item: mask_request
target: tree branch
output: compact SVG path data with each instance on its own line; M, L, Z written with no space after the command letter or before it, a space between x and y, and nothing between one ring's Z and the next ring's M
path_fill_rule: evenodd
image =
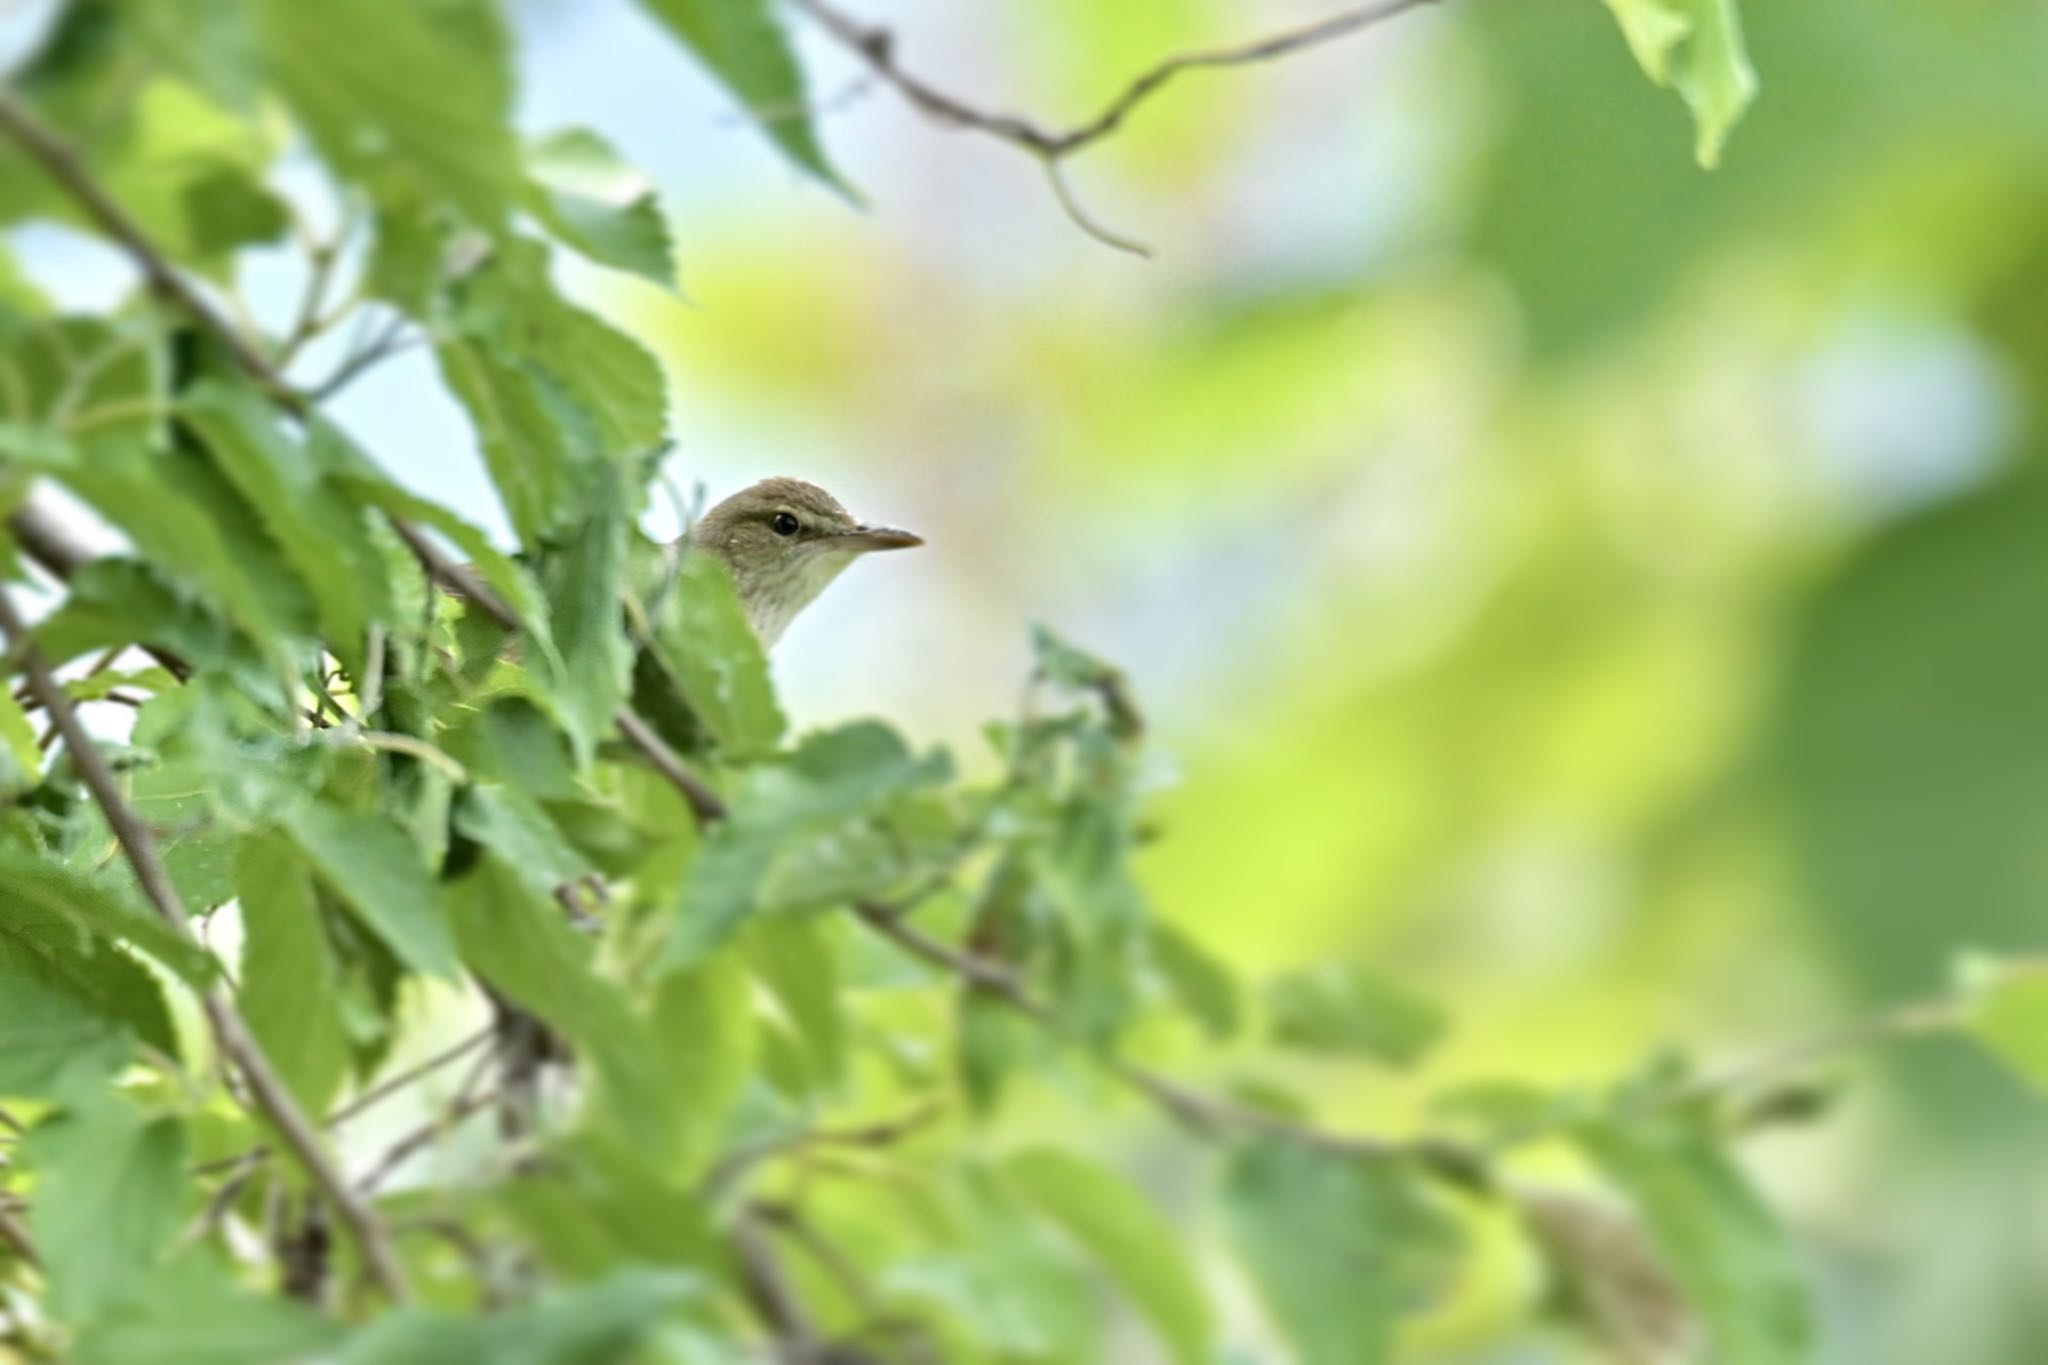
M244 1078L252 1098L347 1224L372 1272L388 1295L401 1301L410 1297L404 1273L373 1210L351 1192L345 1177L325 1149L318 1132L282 1082L225 990L217 985L201 993L201 1003L220 1050ZM84 730L69 697L32 642L8 592L0 591L0 626L30 684L63 737L77 772L105 817L150 904L176 932L196 943L185 907L156 846L153 833L127 801L103 755Z
M10 91L0 87L0 126L74 199L96 225L123 248L154 292L174 304L213 338L276 401L297 414L306 411L305 398L283 380L245 335L219 314L194 286L155 248L144 231L96 181L74 150Z
M1376 0L1319 20L1240 45L1175 54L1138 75L1095 116L1061 131L1020 116L990 111L942 89L902 66L896 58L895 35L887 28L866 23L830 0L792 0L794 5L867 63L876 76L897 90L912 105L943 125L982 133L1023 149L1046 161L1058 201L1081 230L1112 247L1143 256L1151 253L1140 243L1106 229L1083 210L1061 174L1060 162L1116 132L1133 112L1183 72L1255 64L1357 33L1433 0Z

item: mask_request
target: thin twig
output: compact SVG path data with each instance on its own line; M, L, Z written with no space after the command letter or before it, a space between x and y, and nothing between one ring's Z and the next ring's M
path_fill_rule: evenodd
M494 1091L458 1095L443 1113L411 1130L395 1141L356 1182L355 1189L365 1196L371 1194L417 1152L432 1145L463 1120L496 1102L498 1097Z
M1094 117L1065 129L1054 129L1018 115L989 111L938 87L898 63L894 34L885 27L868 24L829 0L791 0L829 34L863 59L878 77L893 87L912 105L943 125L979 132L1027 150L1046 162L1061 206L1085 233L1118 249L1141 255L1151 254L1140 243L1106 229L1083 210L1060 174L1059 163L1117 131L1134 111L1183 72L1255 64L1357 33L1433 0L1378 0L1241 45L1175 54L1138 75Z
M787 1365L822 1365L825 1343L795 1291L767 1232L767 1218L752 1205L740 1213L733 1232L733 1246L744 1290L757 1315L774 1335L777 1355Z
M405 1276L373 1210L350 1191L345 1177L325 1149L318 1131L278 1076L226 990L217 985L201 993L201 1003L220 1050L246 1081L253 1100L275 1127L321 1191L332 1200L382 1287L395 1300L410 1298ZM176 932L197 944L186 909L157 848L153 833L127 801L103 755L85 731L68 696L32 642L9 593L0 590L0 628L49 715L61 731L74 767L107 821L151 906Z
M307 397L313 404L323 402L337 394L368 370L391 356L425 343L428 339L423 333L407 332L408 320L403 313L394 313L391 320L376 338L353 352L339 364L335 371L309 391Z
M773 1157L823 1146L836 1147L880 1148L891 1146L930 1124L943 1110L942 1103L934 1099L895 1118L850 1128L810 1129L764 1139L740 1148L723 1157L703 1179L701 1189L712 1195L731 1185L755 1165Z

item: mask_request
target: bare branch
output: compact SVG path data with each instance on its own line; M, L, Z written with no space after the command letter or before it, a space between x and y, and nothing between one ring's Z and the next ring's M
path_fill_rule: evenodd
M252 1098L347 1224L373 1274L392 1299L410 1298L404 1273L372 1208L352 1193L343 1174L326 1151L319 1135L275 1071L224 988L217 986L202 993L201 1002L221 1052L244 1078ZM127 801L105 759L82 726L69 697L31 641L9 593L0 590L0 626L30 684L63 737L76 770L109 824L148 901L172 929L196 942L185 907L156 846L154 834Z
M877 77L896 89L913 106L943 125L982 133L1024 149L1045 161L1060 205L1084 232L1112 247L1141 256L1152 254L1143 244L1105 228L1082 208L1060 171L1062 161L1116 132L1133 112L1183 72L1256 64L1357 33L1433 0L1378 0L1241 45L1175 54L1137 76L1092 118L1060 131L1022 116L991 111L950 93L903 67L897 59L894 34L887 28L866 23L830 0L792 0L794 5L867 63Z

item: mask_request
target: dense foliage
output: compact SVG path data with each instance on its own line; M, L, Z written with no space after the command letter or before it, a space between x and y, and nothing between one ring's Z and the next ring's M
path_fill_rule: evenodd
M880 721L793 736L723 572L638 530L671 424L660 368L632 338L563 295L549 267L556 250L669 285L676 265L653 194L592 132L517 139L507 29L489 0L75 0L1 104L0 214L75 223L125 251L144 282L105 313L58 315L17 272L0 289L0 499L56 484L123 533L127 552L85 563L14 520L0 771L0 1359L914 1361L1217 1360L1255 1340L1305 1365L1371 1365L1469 1277L1520 1267L1527 1307L1631 1360L1776 1365L1808 1357L1812 1317L1798 1255L1730 1149L1748 1130L1815 1114L1809 1051L1726 1076L1659 1054L1605 1088L1558 1094L1505 1078L1443 1094L1414 1131L1352 1132L1247 1065L1230 1093L1193 1090L1152 1060L1198 1043L1409 1068L1449 1026L1428 989L1330 962L1247 983L1144 899L1130 866L1162 768L1118 670L1041 631L1021 711L987 727L996 778L972 782ZM320 406L368 364L419 340L468 414L519 545L513 554L390 475L412 452L363 450ZM796 165L835 186L780 19L758 0L647 0L666 29L725 82ZM1611 0L1643 69L1684 96L1710 163L1753 91L1731 0ZM2048 1082L2048 983L2035 964L1976 963L1951 998L1878 1017L1846 1043L1929 1029L1967 1032ZM297 239L310 260L305 310L284 335L258 335L227 303L244 250ZM1127 1109L1159 1128L1144 1170L1111 1165L1083 1138L1095 1115ZM302 374L308 345L351 324L359 338L336 372ZM318 193L276 173L310 149ZM1061 1102L1015 1105L1022 1084Z

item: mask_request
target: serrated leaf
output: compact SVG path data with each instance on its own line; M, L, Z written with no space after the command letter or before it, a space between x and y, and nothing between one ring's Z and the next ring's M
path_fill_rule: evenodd
M103 942L82 934L70 918L39 909L26 899L0 898L0 1019L0 1093L59 1094L108 1074L131 1054L138 1039L173 1055L177 1050L172 1026L157 982L141 964Z
M809 115L802 71L768 0L642 0L643 6L665 24L732 93L763 130L791 160L829 186L850 194L820 147Z
M361 468L356 472L337 475L337 482L350 493L392 517L431 528L449 539L497 596L518 615L529 633L544 643L547 652L553 649L544 599L531 575L521 564L497 548L480 529L437 504L407 492L371 469Z
M281 836L259 835L244 839L235 862L235 883L244 931L237 997L243 1016L272 1064L307 1113L324 1114L345 1079L350 1055L347 1028L339 1003L344 987L342 969L326 936L311 867L299 850Z
M517 533L530 545L578 526L607 492L603 482L658 446L667 428L666 385L658 364L641 345L559 295L548 274L545 248L536 242L507 242L462 282L455 314L436 349L444 379L471 414L491 474Z
M1277 979L1267 989L1267 1006L1275 1042L1307 1051L1368 1056L1395 1067L1413 1067L1438 1043L1449 1028L1449 1017L1441 1008L1392 981L1353 965L1326 963Z
M208 952L150 911L118 894L114 889L61 864L13 849L0 848L0 893L4 893L10 913L37 914L72 925L74 932L130 943L199 989L211 983L217 970Z
M556 640L562 667L546 676L545 695L575 747L580 761L587 764L600 738L611 730L614 716L626 696L632 657L624 626L622 598L628 518L621 479L608 473L589 515L574 532L550 585L550 617L556 624Z
M455 924L464 963L492 987L570 1038L593 1065L602 1093L598 1100L613 1127L658 1165L675 1153L679 1128L678 1097L667 1083L646 1026L635 1016L617 985L596 975L593 942L570 928L553 898L495 853L486 856L453 887Z
M1806 1284L1794 1251L1769 1209L1710 1134L1674 1123L1617 1119L1584 1125L1576 1134L1581 1147L1631 1199L1707 1333L1710 1357L1720 1365L1796 1365L1811 1359L1813 1326Z
M1185 1240L1126 1180L1070 1151L1038 1146L1005 1161L1002 1171L1008 1184L1059 1225L1092 1255L1138 1306L1181 1365L1204 1365L1214 1357L1213 1329L1207 1294L1179 1249Z
M1225 1209L1233 1238L1275 1326L1292 1342L1299 1365L1375 1365L1392 1361L1395 1324L1405 1304L1433 1286L1455 1246L1449 1228L1420 1197L1414 1171L1380 1161L1344 1156L1277 1139L1248 1145L1232 1158L1223 1184Z
M36 1126L25 1147L38 1176L29 1222L49 1276L49 1306L58 1317L80 1322L116 1303L139 1284L177 1230L188 1189L184 1127L173 1119L151 1119L126 1102L102 1095Z
M642 276L665 288L674 288L675 270L668 227L652 187L643 175L622 160L608 142L586 128L560 130L530 145L525 159L533 182L527 205L555 237L596 262Z
M206 380L189 392L180 405L182 418L209 448L217 465L252 507L317 601L324 637L351 665L357 659L368 626L390 618L393 604L384 559L370 539L361 510L326 478L314 453L286 438L268 401L248 389Z
M652 606L654 631L651 644L658 663L713 738L736 759L757 758L774 751L787 725L775 696L764 651L739 602L730 573L721 560L709 554L685 553L676 569L676 579Z
M798 837L817 836L876 813L891 797L949 777L952 764L942 751L915 757L896 733L875 722L861 722L810 736L783 761L750 770L746 784L733 799L730 815L708 834L691 866L675 930L662 960L669 969L688 965L718 947L759 905L763 884L778 856Z
M1674 87L1692 113L1697 130L1696 154L1700 164L1710 168L1717 165L1729 134L1757 93L1758 83L1746 51L1736 0L1607 0L1641 68L1656 85Z
M459 971L455 942L439 889L404 830L387 816L357 812L301 795L280 793L275 814L277 825L304 854L322 882L372 932L410 968L426 975L455 979Z
M480 226L497 227L517 200L522 181L516 142L510 130L513 88L507 43L494 8L464 0L427 7L404 0L259 0L255 7L259 43L272 80L322 156L344 180L361 181L396 172L419 190L451 201Z

